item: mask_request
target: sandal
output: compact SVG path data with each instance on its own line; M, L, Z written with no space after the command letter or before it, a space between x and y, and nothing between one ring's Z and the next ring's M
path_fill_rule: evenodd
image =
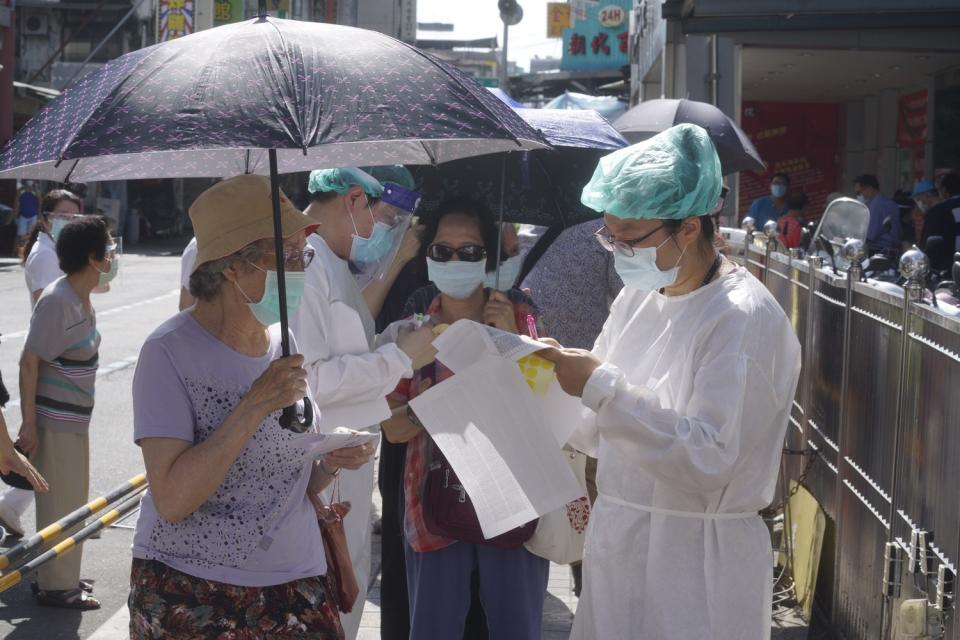
M81 579L78 584L78 588L79 588L88 593L92 593L94 588L93 583L89 581ZM40 591L38 583L35 581L30 582L30 589L34 596L38 596Z
M44 591L40 590L37 595L38 603L43 606L85 611L98 609L102 606L99 601L82 589L78 589L61 591Z

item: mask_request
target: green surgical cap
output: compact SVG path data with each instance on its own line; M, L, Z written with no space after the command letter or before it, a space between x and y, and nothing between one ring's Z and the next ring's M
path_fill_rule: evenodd
M581 198L582 204L599 212L606 212L623 219L680 219L707 214L718 201L722 186L721 166L714 146L706 130L693 124L679 124L645 141L616 151L601 158L591 180L583 189Z
M308 191L312 194L324 192L334 192L343 195L353 186L360 186L366 194L375 198L381 197L383 190L382 184L375 178L365 171L355 167L343 167L331 169L315 170L310 173L308 185Z
M382 184L389 182L396 184L409 190L415 190L415 181L410 171L402 165L386 165L382 166L361 167L361 169L371 175Z

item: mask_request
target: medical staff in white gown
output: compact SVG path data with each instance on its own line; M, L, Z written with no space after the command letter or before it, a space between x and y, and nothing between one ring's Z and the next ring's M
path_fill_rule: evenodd
M772 584L771 539L758 511L772 502L788 415L799 375L800 347L787 317L763 285L747 272L716 254L709 239L713 229L702 215L712 208L721 190L719 162L707 132L693 125L679 125L649 140L604 157L584 192L583 203L605 213L605 228L598 232L602 244L615 253L615 265L625 285L592 352L572 349L543 353L556 362L557 377L567 392L582 397L586 421L571 442L599 459L598 490L585 545L583 587L571 637L578 640L762 639L770 636Z
M329 431L339 427L379 431L379 422L392 415L385 399L403 377L409 377L421 351L432 355L432 332L428 326L421 331L402 334L397 342L374 349L374 320L347 260L376 262L393 246L392 232L402 211L382 200L385 188L373 177L356 167L311 172L309 188L314 200L304 212L321 225L307 240L317 256L307 269L305 287L300 309L290 323L304 358L310 386L320 410L320 430ZM351 510L344 521L348 544L360 591L351 613L340 615L347 640L357 636L369 582L371 555L371 505L374 482L374 462L354 471L344 470L340 475L337 494L326 497L351 502Z

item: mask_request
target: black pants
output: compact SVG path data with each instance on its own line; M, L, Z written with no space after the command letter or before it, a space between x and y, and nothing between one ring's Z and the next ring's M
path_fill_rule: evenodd
M409 608L404 554L403 527L403 472L407 445L389 443L384 436L381 440L381 451L378 476L378 485L382 500L381 573L380 579L381 607L381 640L409 640ZM477 577L473 577L471 606L465 625L464 640L487 640L488 633L485 618L478 594Z

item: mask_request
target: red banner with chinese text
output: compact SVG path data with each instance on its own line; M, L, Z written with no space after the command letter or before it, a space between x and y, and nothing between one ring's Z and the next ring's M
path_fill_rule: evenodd
M741 125L768 166L765 173L740 172L740 194L738 210L742 219L754 199L770 194L771 175L782 172L790 175L792 191L804 191L810 199L805 213L809 219L819 218L825 208L827 196L837 189L839 177L839 157L841 108L838 104L816 103L791 103L744 101Z
M901 95L899 101L897 135L897 145L902 149L908 150L912 165L910 171L912 180L922 179L924 175L925 145L927 141L928 121L928 90L922 90L907 94Z

